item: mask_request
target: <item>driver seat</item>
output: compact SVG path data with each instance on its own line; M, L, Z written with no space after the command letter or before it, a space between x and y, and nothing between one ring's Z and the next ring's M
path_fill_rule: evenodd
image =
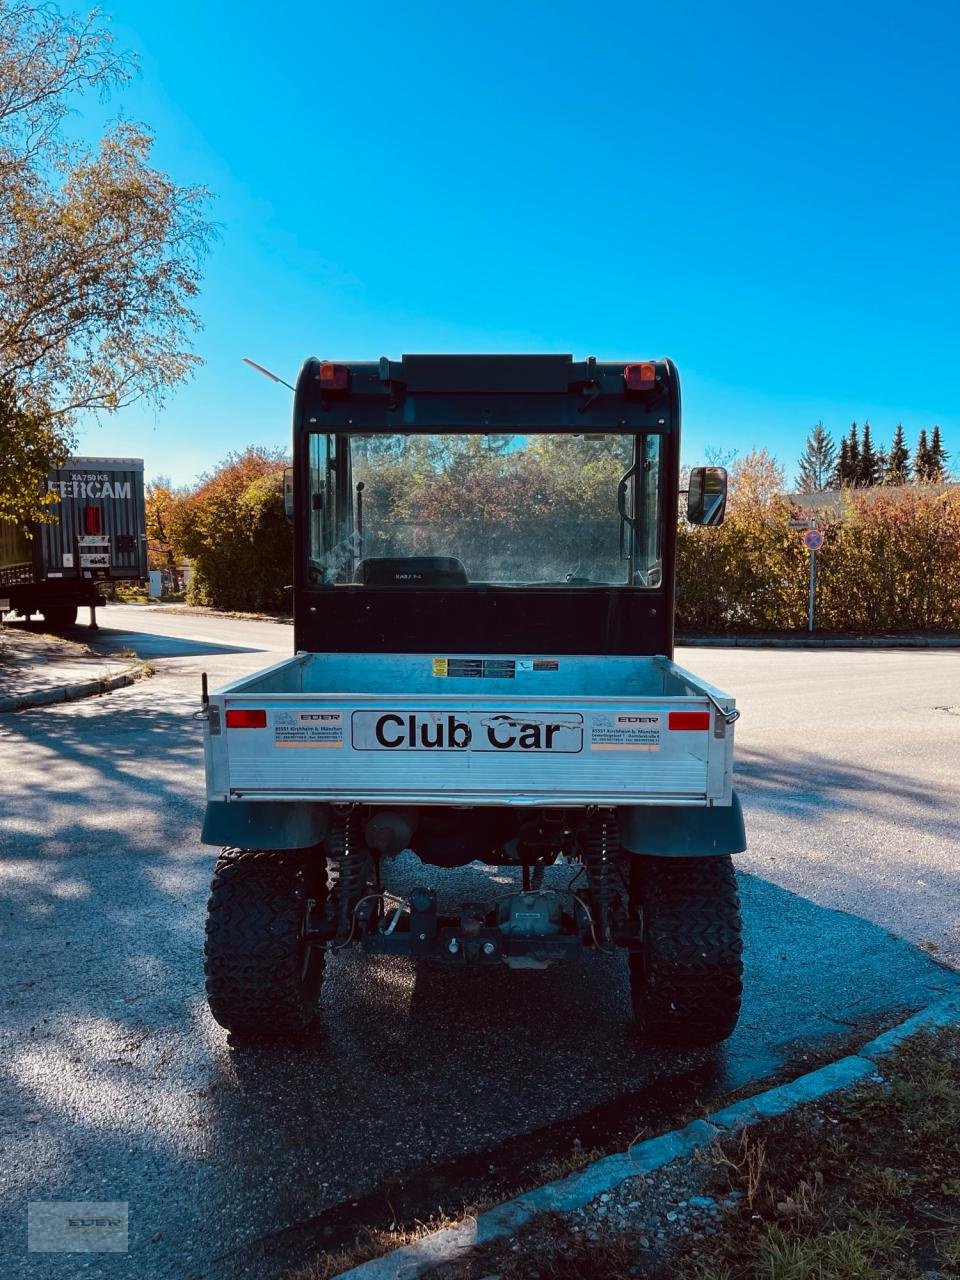
M360 561L355 573L355 582L366 586L408 586L413 587L428 586L449 587L464 586L468 584L466 569L461 560L451 557L412 557L400 558L370 557Z

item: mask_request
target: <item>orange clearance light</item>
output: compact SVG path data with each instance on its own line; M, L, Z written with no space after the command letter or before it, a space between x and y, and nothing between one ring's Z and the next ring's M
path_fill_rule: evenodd
M652 389L656 382L656 366L654 361L630 364L625 367L623 376L626 390L631 391L639 391Z
M689 712L670 712L668 716L668 730L693 731L705 731L710 729L710 713L705 711Z
M325 390L346 390L349 385L349 368L344 365L326 362L320 365L318 377L321 385Z
M226 727L231 728L265 728L267 723L266 711L262 709L234 709L226 711Z

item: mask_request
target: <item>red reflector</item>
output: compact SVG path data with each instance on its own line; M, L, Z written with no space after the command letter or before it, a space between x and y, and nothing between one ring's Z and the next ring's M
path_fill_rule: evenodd
M261 709L250 710L240 709L226 711L226 726L230 728L266 728L267 720L266 711Z
M626 389L631 391L648 390L654 388L656 381L656 367L655 362L643 362L625 366L623 377Z
M318 376L322 387L326 390L346 390L349 385L349 368L344 365L329 363L321 363Z
M83 510L84 530L85 535L100 535L102 532L102 517L100 507L86 505Z
M710 713L705 711L693 711L685 712L669 712L668 719L668 730L699 731L710 730Z

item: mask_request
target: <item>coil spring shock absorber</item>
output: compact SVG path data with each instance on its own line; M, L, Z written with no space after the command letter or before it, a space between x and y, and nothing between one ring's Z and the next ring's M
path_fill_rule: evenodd
M591 814L585 827L581 832L580 851L589 887L597 935L604 945L611 945L613 933L613 911L616 901L616 857L619 851L619 835L616 817L612 810L598 810Z
M353 925L353 912L365 888L369 863L369 853L363 841L360 812L357 808L344 806L333 809L326 845L328 865L328 900L335 914L336 936L341 941L350 937Z

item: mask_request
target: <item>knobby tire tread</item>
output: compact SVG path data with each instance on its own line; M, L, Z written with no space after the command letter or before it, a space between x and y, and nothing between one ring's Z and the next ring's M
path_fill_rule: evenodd
M643 1034L652 1043L677 1049L702 1047L721 1042L733 1032L739 1016L742 993L742 922L734 868L730 857L706 858L646 858L642 873L643 942L629 954L633 1009Z
M220 855L211 885L206 924L205 953L206 992L214 1019L234 1034L252 1036L300 1035L315 1021L324 965L324 951L313 946L307 956L301 937L307 897L315 896L309 889L310 854L300 851L268 851L227 848Z

